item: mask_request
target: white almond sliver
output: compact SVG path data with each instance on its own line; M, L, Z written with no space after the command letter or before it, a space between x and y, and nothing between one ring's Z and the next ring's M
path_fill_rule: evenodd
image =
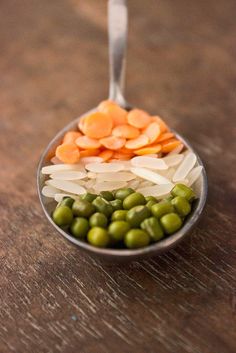
M143 188L153 186L155 185L151 182L146 180L144 181L143 181L139 184L139 188Z
M63 191L78 195L86 193L86 189L82 186L74 182L62 180L58 180L52 179L53 180L49 180L48 183L49 185L61 190L63 190Z
M185 179L185 178L194 166L196 162L196 155L193 153L191 152L187 154L182 162L177 169L172 179L174 183L175 182Z
M156 169L163 170L168 169L168 167L163 159L150 157L142 156L138 157L135 157L131 159L131 165L137 167L147 168L152 169Z
M80 160L80 162L84 164L95 163L99 163L103 162L103 158L96 156L90 156L86 157L82 157Z
M96 173L100 173L113 172L115 173L124 170L124 165L121 163L90 163L86 165L85 164L85 168L90 171Z
M188 178L188 182L189 180L188 185L190 186L197 180L201 173L203 168L202 166L198 166L194 168L193 168L187 176Z
M107 191L112 191L121 188L125 187L127 184L126 182L120 181L112 181L110 182L97 182L93 187L96 192Z
M92 172L88 172L87 175L88 178L92 179L96 179L97 178L97 174Z
M175 148L175 149L168 153L168 156L175 154L178 154L183 150L184 146L185 145L181 144L180 145Z
M122 161L123 169L125 171L130 170L131 166L132 168L130 161ZM112 160L111 160L113 164L119 164L121 163L120 160L116 160L114 159Z
M73 180L73 182L77 184L82 186L87 185L85 184L89 181L85 180Z
M45 185L42 189L42 193L45 197L54 198L54 196L55 194L60 192L60 190L54 187L46 185L46 187Z
M99 173L97 176L98 181L129 181L135 179L136 177L133 173L127 172L118 172L116 173Z
M59 171L51 174L50 176L52 179L63 180L74 180L83 179L87 177L87 173L82 172L78 171Z
M189 180L185 178L186 179L180 180L176 183L174 184L185 184L183 185L189 186Z
M150 181L156 184L160 185L165 184L169 184L170 182L170 180L153 171L143 168L131 168L131 172L138 176L142 178Z
M161 185L149 186L151 187L138 188L137 191L138 192L142 193L145 197L148 196L150 196L161 197L169 194L172 189L174 185L171 183L163 185Z
M128 182L127 186L134 189L135 190L136 190L140 183L141 182L137 179L136 179L134 180L133 180L129 182Z
M75 170L82 170L80 169L84 167L83 166L79 164L54 164L56 165L51 165L43 167L41 171L43 175L44 174L51 174L58 171Z
M164 161L167 165L169 167L177 166L183 159L184 158L183 154L174 154L163 158Z
M95 180L93 179L91 179L85 183L85 184L86 189L90 189L94 187L93 186L95 185Z

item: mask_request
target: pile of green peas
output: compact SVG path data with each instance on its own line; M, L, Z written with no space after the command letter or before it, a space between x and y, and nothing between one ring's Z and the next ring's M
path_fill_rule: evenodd
M145 197L141 194L130 188L126 188L120 189L113 193L109 191L103 191L98 195L90 193L86 193L76 200L66 196L57 206L52 215L55 224L67 231L76 238L85 241L94 246L103 248L106 247L124 249L124 248L135 249L147 246L151 243L158 242L164 237L172 234L179 230L183 225L186 216L190 214L192 201L196 198L194 191L183 184L176 184L171 192L171 196L166 199L159 201L153 196L149 196Z

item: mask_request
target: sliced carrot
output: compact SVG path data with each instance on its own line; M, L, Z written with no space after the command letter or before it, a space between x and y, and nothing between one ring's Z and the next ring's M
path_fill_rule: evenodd
M148 139L147 135L141 134L140 136L135 139L132 139L126 142L125 147L128 149L135 150L145 146L149 143L149 139Z
M96 156L100 153L100 150L98 149L89 149L85 150L81 150L80 153L80 157Z
M102 139L100 139L100 143L105 147L108 149L113 150L118 150L124 146L126 141L126 139L117 137L115 136L110 136Z
M107 161L112 158L114 152L111 150L105 149L107 150L102 151L98 156L102 158L103 158L104 162Z
M78 162L80 158L80 153L78 148L76 144L72 143L64 143L60 145L59 145L56 150L56 157L62 161L64 163L69 164L73 164Z
M174 149L181 144L181 141L178 140L174 138L163 142L162 144L161 142L162 147L161 151L164 153L168 153L172 151Z
M161 133L168 131L169 131L169 129L166 123L158 116L153 116L152 119L152 121L154 121L158 123L160 127Z
M63 143L75 143L76 139L81 136L82 136L80 132L76 131L71 131L67 132L64 136L63 141Z
M81 136L76 139L76 145L79 147L83 149L98 149L101 145L102 144L98 141L100 140L90 138L86 136Z
M102 138L110 135L112 130L113 124L112 118L106 114L105 114L101 112L97 112L93 113L89 114L91 115L86 116L83 122L83 131L85 135L91 138Z
M167 140L175 136L174 135L174 134L170 132L165 132L167 133L163 133L158 137L157 142L162 142Z
M98 111L103 112L106 107L112 105L116 105L116 103L114 101L110 100L105 100L101 102L100 102L98 106Z
M107 104L107 105L103 107L102 112L106 114L112 119L114 127L115 126L127 124L127 115L128 115L127 111L116 104Z
M140 134L140 131L136 128L130 125L126 124L124 125L120 125L115 127L112 131L112 135L116 136L117 137L121 137L129 139L137 138Z
M78 127L80 131L84 133L83 126L84 128L84 121L86 117L84 116L80 118L78 123Z
M115 152L112 157L113 159L124 160L129 160L135 155L132 153L128 154L124 153L126 154L121 153L118 151L119 152Z
M158 138L159 137L161 132L160 127L160 125L156 122L151 122L143 131L143 133L148 136L150 144L155 142Z
M151 118L149 115L149 114L142 110L138 109L133 109L128 113L127 120L128 118L128 123L133 126L140 129L144 128L151 122Z
M135 154L138 155L155 154L159 152L160 151L161 151L162 146L159 144L151 146L150 146L139 149L134 151Z
M123 147L121 148L120 148L119 152L123 154L128 154L133 153L131 150L126 148L127 147Z

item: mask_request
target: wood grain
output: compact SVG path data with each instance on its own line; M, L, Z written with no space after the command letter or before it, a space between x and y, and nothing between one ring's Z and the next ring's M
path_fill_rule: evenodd
M1 262L0 353L75 353L131 353L235 353L236 347L235 232L235 156L236 138L235 123L236 59L235 41L236 25L235 20L236 2L232 0L177 1L165 0L130 0L130 25L127 82L127 96L131 102L150 111L160 113L176 129L190 140L206 164L209 179L210 191L205 214L191 236L173 251L148 261L123 265L108 265L97 262L61 238L46 220L38 202L35 177L37 162L44 147L57 131L76 116L94 106L107 95L108 78L107 59L106 2L94 0L85 1L73 0L10 0L1 0L0 5L0 41L1 45L0 66L0 203L1 207L0 248Z

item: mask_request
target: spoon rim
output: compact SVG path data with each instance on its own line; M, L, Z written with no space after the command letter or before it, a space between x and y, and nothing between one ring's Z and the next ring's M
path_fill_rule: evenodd
M136 259L159 254L169 250L174 247L188 235L190 231L200 218L206 202L208 190L208 185L206 171L204 166L199 156L191 145L188 140L184 138L173 129L172 130L180 141L182 141L185 146L196 155L197 159L198 165L202 167L201 178L202 178L199 198L196 202L195 208L181 229L175 233L163 239L156 243L151 244L146 247L138 249L121 249L101 248L95 247L70 235L55 224L52 219L43 200L41 180L42 177L41 170L45 163L49 152L63 135L67 131L76 125L82 117L96 110L95 108L75 119L64 127L63 129L59 131L46 147L40 158L37 170L37 190L42 208L48 220L57 230L62 236L72 243L88 253L93 254L108 260L121 259L119 260L131 259L135 260Z

